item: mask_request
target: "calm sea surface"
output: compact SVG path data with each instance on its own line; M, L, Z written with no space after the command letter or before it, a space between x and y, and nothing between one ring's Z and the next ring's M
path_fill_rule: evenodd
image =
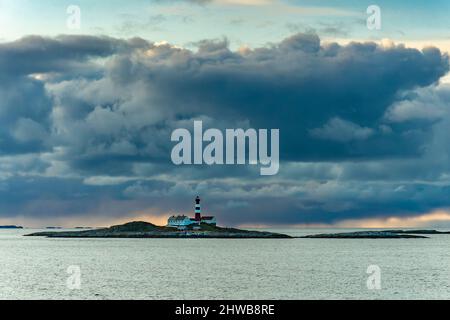
M123 239L52 239L22 237L27 234L38 230L0 230L0 299L443 299L450 299L450 235L432 235L430 239L360 240L295 239L289 240L229 240ZM381 290L367 290L367 268L371 265L377 265L381 270ZM78 266L81 271L81 289L71 291L67 285L68 274L67 269L71 266ZM297 236L318 233L341 232L346 230L298 230L269 230Z

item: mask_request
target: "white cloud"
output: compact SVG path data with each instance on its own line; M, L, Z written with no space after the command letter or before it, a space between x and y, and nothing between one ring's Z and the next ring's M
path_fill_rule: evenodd
M309 132L314 137L321 139L336 141L341 142L347 142L357 140L365 140L374 134L374 130L370 128L360 126L352 122L336 117L329 120L323 127L314 129Z
M450 96L450 86L444 82L441 86L433 86L425 88L420 88L408 93L407 91L405 99L399 101L395 103L386 111L385 118L388 122L403 122L413 120L439 120L449 112L448 100Z

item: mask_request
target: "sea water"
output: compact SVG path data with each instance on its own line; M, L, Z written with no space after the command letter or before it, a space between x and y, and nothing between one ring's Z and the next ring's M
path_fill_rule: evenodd
M431 235L429 239L267 239L262 240L246 239L53 239L34 237L26 237L22 235L42 230L0 230L0 299L450 299L450 235ZM298 236L310 234L351 231L355 230L296 230L267 230ZM379 268L380 288L376 289L368 284L370 265ZM79 286L75 289L69 284L74 270L79 270Z

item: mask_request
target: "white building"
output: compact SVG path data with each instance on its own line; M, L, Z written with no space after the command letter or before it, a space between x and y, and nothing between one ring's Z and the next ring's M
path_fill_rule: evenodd
M194 221L192 221L192 219L184 215L180 215L182 216L173 216L168 219L168 226L177 228L181 230L183 229L187 229L187 227L192 225Z

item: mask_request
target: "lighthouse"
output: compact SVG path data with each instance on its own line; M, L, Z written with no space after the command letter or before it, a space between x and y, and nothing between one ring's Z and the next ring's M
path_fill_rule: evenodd
M202 216L201 211L201 206L200 204L201 200L198 195L195 200L195 218L188 217L184 215L172 216L168 219L168 223L167 226L176 228L179 230L201 230L202 225L216 226L217 224L216 218L213 216Z
M197 196L195 200L195 221L200 222L201 222L202 219L201 214L201 206L200 204L201 200L199 196Z

